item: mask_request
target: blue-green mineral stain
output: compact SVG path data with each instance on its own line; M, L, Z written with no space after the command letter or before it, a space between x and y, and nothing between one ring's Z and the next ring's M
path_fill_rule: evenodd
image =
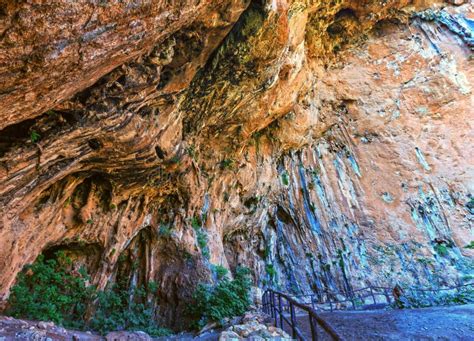
M383 194L382 192L382 198L385 202L390 203L392 203L394 201L394 197L388 192L384 192Z
M431 169L424 156L423 152L417 147L415 147L415 152L419 162L423 167L425 170L430 171Z

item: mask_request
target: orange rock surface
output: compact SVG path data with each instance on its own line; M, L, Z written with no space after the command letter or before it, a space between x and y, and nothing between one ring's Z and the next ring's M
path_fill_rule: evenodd
M212 265L251 267L257 286L277 285L286 291L350 290L367 285L443 285L468 281L473 269L473 250L465 247L474 240L473 158L473 4L456 6L440 1L305 1L301 0L235 1L187 1L172 2L128 1L117 3L60 1L52 5L39 1L18 2L0 1L0 281L0 299L5 302L18 273L41 253L50 255L62 249L86 267L100 289L120 278L134 285L152 280L158 283L157 296L162 322L175 327L184 327L186 305L197 282L213 280Z

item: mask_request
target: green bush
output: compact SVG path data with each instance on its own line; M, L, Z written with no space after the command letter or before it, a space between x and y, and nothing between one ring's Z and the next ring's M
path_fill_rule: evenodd
M86 284L89 279L83 268L77 273L72 274L72 261L62 252L57 252L57 259L44 260L44 256L40 255L35 263L27 266L19 275L17 282L13 287L9 299L9 309L7 313L13 317L47 321L51 321L69 328L77 328L82 329L84 325L85 314L91 297L95 296L95 288Z
M474 241L471 241L470 243L463 247L469 249L474 249Z
M281 179L283 184L286 186L290 185L289 184L289 175L287 171L284 171L281 175Z
M159 234L159 235L164 237L167 238L171 236L172 235L172 231L169 225L161 224L160 223Z
M433 248L434 248L435 252L436 252L442 257L446 257L448 254L448 247L446 245L442 244L435 244Z
M273 264L267 264L265 268L267 273L270 277L273 280L276 276L277 273L275 268Z
M237 268L234 280L231 280L227 277L222 278L216 285L204 284L199 284L193 295L195 303L191 309L191 313L193 317L197 322L196 327L201 328L210 322L220 322L225 318L237 316L244 314L247 310L251 303L249 295L251 286L250 271L248 268Z
M196 240L199 247L204 258L209 259L210 257L210 252L209 248L207 244L208 242L208 238L207 234L203 228L201 227L201 223L199 219L200 218L194 217L191 220L191 224L196 233Z
M105 291L97 291L95 287L88 284L89 277L83 267L78 271L73 271L73 261L62 252L57 252L54 259L45 260L43 255L39 256L35 263L25 266L24 270L19 274L17 282L13 287L9 298L7 314L17 318L47 321L52 321L67 328L95 330L103 334L116 330L142 330L153 336L160 336L170 334L168 330L159 327L154 320L152 305L147 300L147 292L142 289L135 289L133 294L123 286L116 286ZM97 308L91 319L87 318L87 313L92 311L95 304ZM157 286L150 282L147 287L152 291Z
M217 279L220 280L224 278L228 273L228 270L224 267L220 265L213 265L213 270L216 275Z
M154 320L153 307L147 300L147 291L142 288L137 288L133 291L133 295L127 290L119 285L115 285L114 287L108 290L98 293L97 308L95 313L90 322L90 328L104 334L117 330L143 331L152 336L165 336L170 334L170 331L159 326Z
M39 141L41 137L39 133L37 131L33 130L34 131L31 131L30 135L30 139L32 143L35 143Z

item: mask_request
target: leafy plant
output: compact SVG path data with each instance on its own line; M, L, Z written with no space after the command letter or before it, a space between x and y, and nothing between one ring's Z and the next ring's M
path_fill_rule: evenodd
M210 255L210 253L209 249L207 245L208 239L207 233L205 232L201 226L201 222L199 218L194 216L191 220L191 224L196 233L196 240L198 245L201 250L202 255L206 258L209 259Z
M159 235L165 237L165 238L170 237L172 233L171 229L168 225L162 224L161 223L159 230Z
M220 167L222 170L226 169L230 169L234 166L235 162L235 160L231 159L225 159L220 162Z
M289 175L287 171L284 171L281 175L281 179L283 184L286 186L290 185L289 184Z
M109 290L98 293L98 299L96 312L90 322L91 328L103 334L117 330L143 331L152 336L165 336L171 334L169 330L161 327L154 321L154 310L152 304L147 301L148 292L143 288L135 288L131 294L123 285L117 284ZM148 286L151 291L154 286L152 284Z
M435 244L433 248L434 248L435 252L439 254L442 257L444 257L448 255L448 249L446 245L442 244Z
M196 230L200 228L201 227L201 223L198 217L194 216L193 218L192 216L191 222L191 226Z
M30 135L30 139L32 143L35 143L39 141L41 137L39 133L37 131L33 130L34 131L31 131Z
M467 245L463 247L469 249L474 249L474 241L472 241Z
M200 283L193 294L193 298L195 303L190 310L191 314L196 321L196 327L201 328L210 322L221 322L224 318L228 318L241 315L245 313L251 303L249 295L251 286L250 271L248 268L239 267L237 268L234 280L230 280L228 277L224 277L215 285Z
M220 265L213 265L213 270L215 273L218 280L220 280L224 278L228 273L228 270L224 267Z
M72 271L72 261L62 252L58 252L55 259L44 260L44 255L40 255L34 264L25 266L24 271L20 273L17 282L13 287L8 303L10 307L7 313L13 317L47 321L51 321L69 328L83 328L86 310L91 298L95 296L95 288L86 284L89 278L83 268L76 273Z
M45 260L44 256L40 255L34 263L26 266L20 274L9 298L7 314L17 318L21 318L45 321L52 321L67 328L82 329L92 329L103 334L115 330L142 330L153 336L161 336L170 334L170 331L157 325L154 319L153 305L147 300L148 295L156 290L156 284L148 283L148 292L142 288L132 290L133 295L124 285L116 285L112 288L104 291L97 291L94 286L88 285L89 277L83 267L78 271L74 270L73 261L63 252L57 252L54 259ZM87 316L96 300L97 308L90 321Z
M269 275L272 280L275 278L276 274L276 270L273 264L267 264L265 268L268 275Z

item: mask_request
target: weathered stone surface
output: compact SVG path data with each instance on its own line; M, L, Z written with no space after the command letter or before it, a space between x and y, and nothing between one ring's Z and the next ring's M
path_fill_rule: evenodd
M390 286L397 282L416 284L447 284L460 281L471 272L473 251L464 247L472 241L472 119L472 35L468 21L474 17L471 3L438 11L443 2L423 1L306 1L269 1L91 2L1 2L0 20L0 205L0 296L5 301L19 271L43 252L49 255L63 249L86 267L99 288L119 278L158 282L159 317L168 325L185 328L187 302L196 283L211 280L211 263L233 268L240 264L251 267L257 286L278 282L287 291L349 290L369 283ZM201 250L196 240L197 230L207 236L207 246ZM434 9L425 15L409 15L426 7ZM438 244L446 246L447 254L436 253Z
M260 340L293 340L286 332L281 329L265 323L264 322L268 317L256 311L252 311L247 313L242 319L242 324L234 324L219 334L219 341L242 340L251 340L255 341Z
M87 332L74 331L66 330L51 323L20 320L9 317L0 316L0 340L4 341L23 340L39 340L44 341L48 340L61 341L100 341L105 339L98 335Z

